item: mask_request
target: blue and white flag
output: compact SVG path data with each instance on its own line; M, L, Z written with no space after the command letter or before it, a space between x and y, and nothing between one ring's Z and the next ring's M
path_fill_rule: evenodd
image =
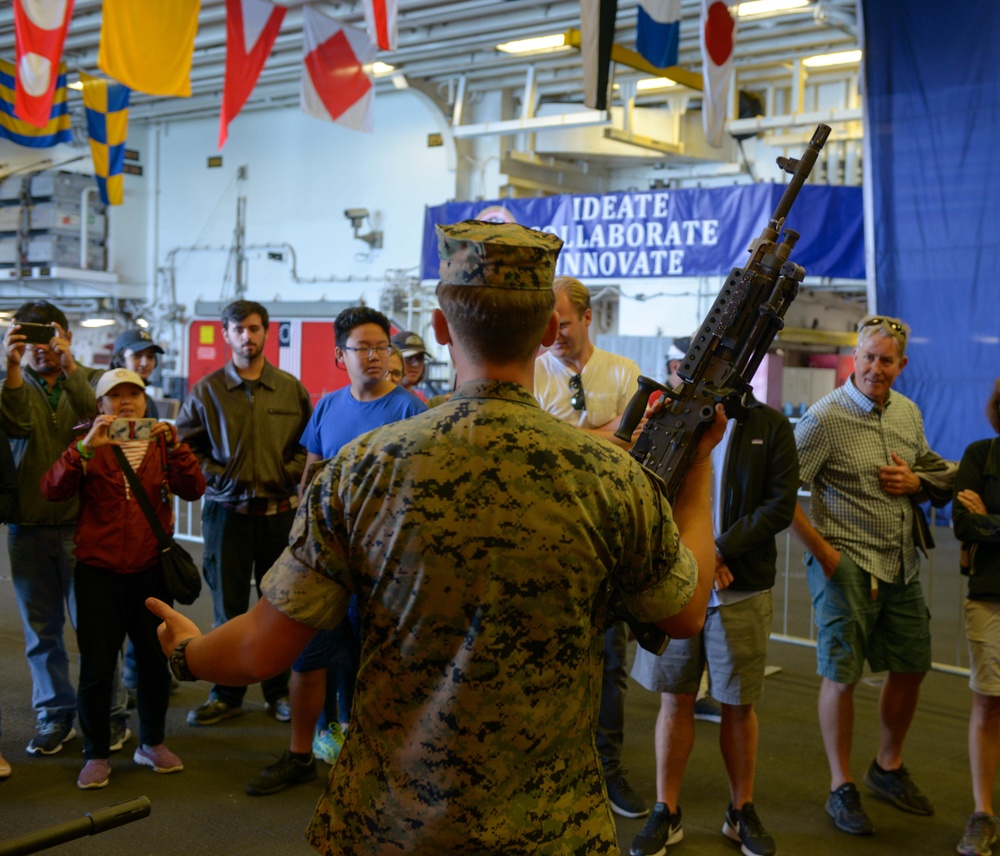
M681 14L681 0L639 0L637 8L637 25L636 50L650 63L659 69L677 65Z

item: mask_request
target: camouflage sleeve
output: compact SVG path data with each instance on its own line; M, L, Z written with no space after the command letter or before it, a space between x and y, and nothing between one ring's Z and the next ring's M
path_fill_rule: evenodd
M334 483L334 468L328 465L310 483L296 516L289 538L289 544L261 582L262 595L279 611L300 623L319 629L334 629L344 617L352 591L352 585L347 563L347 539L340 505L332 487Z
M657 621L674 616L681 611L693 595L698 577L697 562L692 552L681 543L679 532L673 520L661 480L637 466L643 475L635 479L628 523L635 529L632 539L624 542L635 547L628 552L618 579L626 604L640 621Z

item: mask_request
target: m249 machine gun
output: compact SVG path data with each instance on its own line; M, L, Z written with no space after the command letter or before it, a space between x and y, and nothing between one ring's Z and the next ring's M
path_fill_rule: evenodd
M804 268L788 260L799 234L783 225L831 130L827 125L818 125L801 159L778 157L777 164L792 176L767 226L750 247L750 263L730 272L708 315L695 334L677 374L683 382L673 390L645 376L638 379L639 388L626 409L616 436L627 442L644 415L649 397L658 389L665 397L663 408L650 416L630 452L642 465L665 480L668 498L672 503L694 456L699 441L715 418L715 404L723 404L727 417L742 420L746 415L746 401L755 372L784 323L783 319L805 276ZM655 653L662 653L669 639L654 625L640 622L629 613L619 592L613 590L609 608L609 621L627 620L641 646Z

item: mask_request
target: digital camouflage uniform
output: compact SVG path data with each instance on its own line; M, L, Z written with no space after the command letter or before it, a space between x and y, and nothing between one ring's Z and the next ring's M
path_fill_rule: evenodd
M541 411L528 389L507 381L470 380L440 407L365 435L349 444L315 476L299 510L287 549L262 582L263 595L281 612L311 627L331 628L339 621L353 592L362 604L362 651L350 731L307 832L310 842L323 854L615 854L619 852L594 740L601 675L604 615L609 581L623 588L640 617L659 620L680 612L693 592L698 570L693 555L681 545L660 481L611 444L593 438Z

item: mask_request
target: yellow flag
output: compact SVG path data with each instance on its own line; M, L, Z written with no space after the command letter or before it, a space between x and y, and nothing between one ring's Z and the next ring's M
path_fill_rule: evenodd
M98 65L107 75L134 90L160 96L190 96L190 73L201 0L104 0Z

